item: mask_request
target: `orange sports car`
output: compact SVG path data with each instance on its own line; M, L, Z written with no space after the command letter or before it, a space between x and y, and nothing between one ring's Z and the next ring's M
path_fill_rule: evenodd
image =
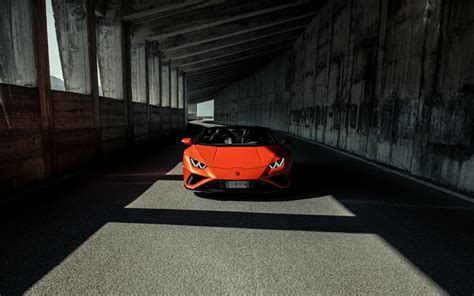
M187 138L182 139L182 143L189 146L184 152L183 156L184 186L188 189L200 192L267 192L284 190L290 186L292 159L290 151L284 147L291 142L288 138L278 142L270 129L259 127L229 126L216 126L204 129L194 140Z

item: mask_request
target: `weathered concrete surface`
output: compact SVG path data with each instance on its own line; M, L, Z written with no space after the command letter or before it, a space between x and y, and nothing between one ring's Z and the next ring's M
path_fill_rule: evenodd
M99 69L101 86L102 86L103 96L113 98L120 99L124 99L124 83L123 74L124 70L123 59L123 29L117 10L108 9L104 18L99 18L97 25L97 57Z
M133 102L137 102L144 103L147 101L147 92L146 88L147 84L146 81L147 77L146 68L146 42L135 42L131 44L130 54L131 64L131 78L132 94L132 98Z
M32 87L36 86L36 70L31 68L35 63L33 25L32 2L28 0L20 0L16 1L2 1L0 7L0 83L6 83Z
M148 76L149 97L149 101L151 105L157 106L161 106L161 69L160 65L161 61L160 58L161 53L158 51L156 43L148 43Z
M180 109L184 109L185 97L185 77L184 73L179 73L178 76L178 95L177 93L178 99L178 108Z
M177 68L173 67L170 71L170 104L171 108L177 108L178 106L178 73Z
M164 107L170 107L171 101L171 92L170 81L171 83L170 74L170 63L168 62L162 62L161 65L161 106Z
M66 91L75 92L85 94L90 94L91 90L91 86L89 65L89 61L87 23L87 17L86 2L82 0L52 0L52 4L59 50L65 87Z
M419 176L463 191L474 192L474 79L474 24L474 2L447 0L388 1L366 0L339 0L327 2L291 50L254 75L234 84L218 94L215 101L215 115L218 122L262 125L285 131L357 154Z

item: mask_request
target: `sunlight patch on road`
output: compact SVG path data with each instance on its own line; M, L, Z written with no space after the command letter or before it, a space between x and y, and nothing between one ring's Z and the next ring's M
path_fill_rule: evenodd
M167 173L165 174L168 175L183 175L183 163L181 162L179 162L176 166Z
M84 294L93 293L122 294L140 291L146 294L164 293L181 294L192 291L200 295L212 291L220 294L241 292L268 294L311 294L318 290L330 294L352 293L361 294L379 293L408 294L416 291L431 295L447 294L438 285L380 236L376 234L284 231L261 229L249 229L132 223L108 222L30 288L25 294Z

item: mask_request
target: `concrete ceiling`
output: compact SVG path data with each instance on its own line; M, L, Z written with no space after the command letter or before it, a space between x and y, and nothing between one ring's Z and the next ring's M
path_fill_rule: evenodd
M168 61L181 72L186 72L189 102L207 101L217 92L230 84L255 72L289 49L320 8L327 1L294 0L139 0L128 2L127 12L124 18L130 25L131 38L135 41L156 42L164 62Z

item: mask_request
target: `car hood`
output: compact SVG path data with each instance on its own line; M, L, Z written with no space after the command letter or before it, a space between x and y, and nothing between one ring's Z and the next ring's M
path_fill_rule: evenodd
M194 145L194 152L197 153L196 157L200 156L202 161L210 167L223 168L242 168L247 169L267 166L277 155L279 155L282 149L280 145L243 147L241 146L224 147L200 145Z

